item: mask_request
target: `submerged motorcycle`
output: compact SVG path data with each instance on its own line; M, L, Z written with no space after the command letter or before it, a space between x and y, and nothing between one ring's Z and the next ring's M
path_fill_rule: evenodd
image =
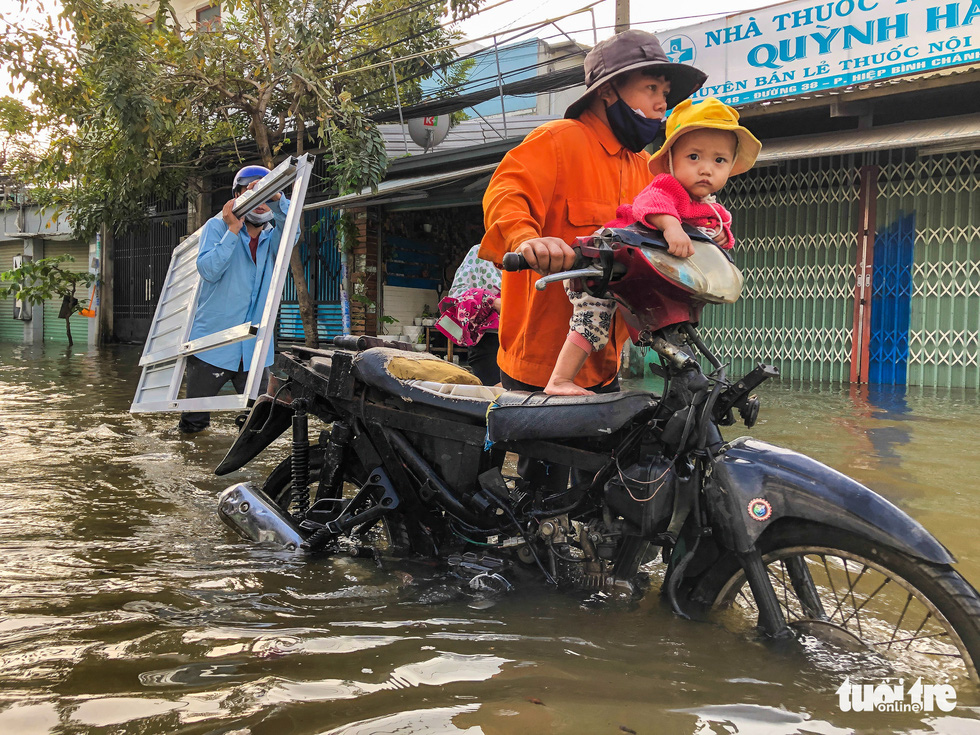
M292 452L258 488L244 482L225 489L218 504L221 517L246 538L313 553L347 553L358 556L416 555L443 560L449 572L473 589L502 593L532 576L565 588L632 597L644 593L647 564L659 554L664 563L660 592L678 616L702 619L722 609L724 621L779 639L792 637L856 653L860 661L976 679L980 650L980 597L952 567L951 553L915 520L867 487L802 454L747 437L724 440L719 427L755 423L761 403L752 391L778 370L763 364L738 380L729 379L721 361L699 337L696 326L705 303L730 303L739 297L742 277L724 252L692 230L696 253L689 259L673 258L660 234L636 225L622 229L604 229L575 243L580 256L574 270L539 278L536 288L567 278L592 294L615 298L635 343L655 350L664 384L662 395L639 391L570 397L511 391L479 385L470 373L427 353L371 345L371 338L337 337L332 351L294 347L280 355L266 394L257 400L216 474L223 475L244 466L284 432L292 430ZM573 470L573 481L558 492L509 473L508 452ZM310 445L310 415L329 425ZM519 255L507 254L505 269L527 267Z

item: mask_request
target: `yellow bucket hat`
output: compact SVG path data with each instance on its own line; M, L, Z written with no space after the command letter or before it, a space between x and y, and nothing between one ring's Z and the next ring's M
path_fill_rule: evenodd
M659 150L652 156L648 163L649 169L653 174L670 173L668 157L672 146L682 134L699 129L714 129L734 132L737 137L735 160L731 175L742 174L753 166L761 150L761 143L745 128L738 123L739 116L736 110L712 96L698 103L694 103L689 98L677 104L667 119L665 128L666 140Z

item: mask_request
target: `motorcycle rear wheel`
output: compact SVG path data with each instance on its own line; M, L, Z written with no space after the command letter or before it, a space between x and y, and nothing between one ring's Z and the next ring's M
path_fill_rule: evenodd
M413 551L411 540L403 518L395 513L382 518L374 528L355 540L384 552L399 555L409 554ZM288 512L293 496L293 487L291 465L291 460L288 456L270 473L261 490L283 510ZM351 462L349 467L345 468L343 488L344 497L351 497L363 485L365 473L358 462ZM312 446L309 458L309 482L308 489L312 499L320 479L324 463L324 452Z
M868 654L890 668L905 669L936 680L967 676L977 683L980 658L980 597L970 584L948 565L931 564L846 531L810 523L788 523L773 528L759 542L760 550L786 622L798 636L834 644L836 648L860 652L866 662ZM692 597L709 603L729 623L742 628L755 624L757 609L744 574L733 555L727 556L701 578ZM834 660L846 664L846 656Z

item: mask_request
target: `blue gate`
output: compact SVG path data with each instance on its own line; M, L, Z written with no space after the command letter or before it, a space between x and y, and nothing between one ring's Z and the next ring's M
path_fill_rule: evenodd
M321 341L327 341L343 333L341 295L343 252L339 251L336 224L338 216L334 210L327 207L303 212L303 234L299 248L309 290L315 306L318 336ZM295 283L290 272L287 278L278 320L277 336L280 340L304 341L305 335L299 311Z
M912 291L912 271L915 236L915 212L900 216L882 231L878 231L875 236L872 276L871 330L870 337L868 382L872 384L906 385L909 347L910 306Z

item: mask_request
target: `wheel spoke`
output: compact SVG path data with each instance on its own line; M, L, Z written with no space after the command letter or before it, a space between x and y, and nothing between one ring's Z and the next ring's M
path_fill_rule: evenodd
M949 637L949 632L944 630L936 633L925 635L914 635L908 638L904 638L894 641L897 643L909 642L909 645L917 640L933 640L944 637ZM872 642L872 645L890 645L892 641L878 641L876 642Z
M778 578L768 567L770 581L773 583L774 590L776 586L775 582L778 582L782 590L782 600L778 600L783 608L785 614L791 615L795 619L799 618L795 611L791 610L789 600L789 586L786 580L786 567L784 561L780 559L780 574Z
M860 610L864 608L891 580L890 578L885 578L881 585L867 598L862 602L860 606L856 607L853 613L847 618L850 619L859 615Z
M828 578L828 584L834 596L836 604L834 611L830 614L829 619L833 619L834 615L841 609L843 602L838 595L835 583L834 582L827 562L826 555L820 555Z
M843 597L846 599L850 597L852 605L855 609L855 615L857 611L857 603L854 593L854 589L857 583L868 569L868 567L864 565L856 579L852 580L847 564L848 560L846 558L842 558L845 573L849 586L848 593ZM856 623L859 637L863 639L864 635L862 629L860 617L855 617L852 614L848 619L854 618ZM846 626L846 620L842 622ZM843 620L843 611L841 611L842 617Z
M923 677L929 672L976 677L979 654L974 654L965 635L980 632L980 625L956 627L945 616L958 605L965 614L980 620L980 597L952 570L938 570L891 551L870 551L867 555L848 547L852 543L861 548L859 538L838 548L825 542L825 530L811 529L800 538L787 531L762 554L769 580L776 593L780 608L793 629L818 643L852 650L855 644L865 646L865 651L886 656L903 670L907 667ZM743 570L739 570L717 591L717 602L734 601L745 614L742 624L754 624L750 612L757 608L749 593ZM934 578L954 587L957 596L924 585ZM833 663L847 661L837 656L820 658Z
M888 642L889 650L893 642L895 642L895 637L897 634L913 597L912 593L908 593L902 612L897 621L890 640Z
M925 617L922 622L916 630L909 642L905 650L908 650L911 645L917 638L922 629L928 621L932 616L932 612L928 611Z
M789 591L790 593L791 586L787 581L788 572L789 570L784 559L781 564L782 581L784 596L784 604L787 612L790 612ZM800 617L794 611L792 614L796 617Z

